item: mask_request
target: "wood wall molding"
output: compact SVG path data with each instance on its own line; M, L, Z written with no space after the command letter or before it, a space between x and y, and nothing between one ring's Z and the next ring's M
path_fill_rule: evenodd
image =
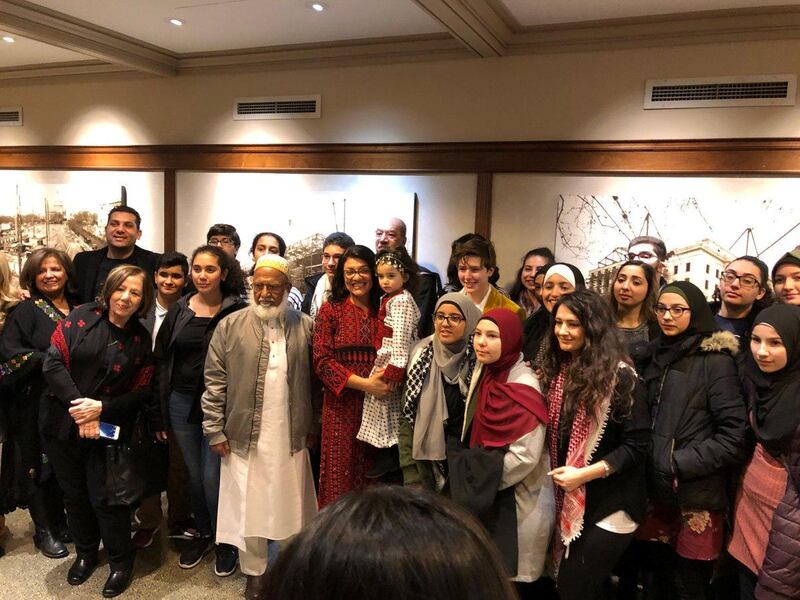
M721 175L758 175L795 176L800 174L800 139L749 139L634 141L489 142L398 144L232 145L94 146L20 146L0 148L0 169L55 169L59 170L90 169L131 170L246 171L309 173L561 173L605 175L673 175L682 176Z
M164 218L163 223L164 245L165 251L174 251L176 248L177 236L177 191L176 172L172 169L168 169L164 171Z
M475 221L474 232L482 235L487 238L491 238L492 209L493 189L493 173L479 173L477 179Z

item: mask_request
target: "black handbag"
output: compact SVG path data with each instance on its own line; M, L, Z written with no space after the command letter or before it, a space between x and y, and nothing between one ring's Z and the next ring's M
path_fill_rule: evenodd
M108 444L106 448L106 497L108 506L135 506L139 504L146 491L147 479L145 475L145 468L135 444Z

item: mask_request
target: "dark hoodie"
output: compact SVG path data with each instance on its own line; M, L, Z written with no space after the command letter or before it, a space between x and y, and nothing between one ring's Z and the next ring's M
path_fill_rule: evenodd
M161 409L162 425L161 430L166 430L169 419L168 405L174 368L175 342L180 332L191 320L195 313L189 308L189 300L195 294L191 293L183 297L169 309L159 330L153 353L156 362L155 379L153 388L158 397ZM247 303L238 295L234 294L224 297L220 311L207 324L203 342L203 361L216 326L226 316L247 307ZM202 412L200 402L205 386L202 370L198 375L193 406L188 419L188 423L202 424Z

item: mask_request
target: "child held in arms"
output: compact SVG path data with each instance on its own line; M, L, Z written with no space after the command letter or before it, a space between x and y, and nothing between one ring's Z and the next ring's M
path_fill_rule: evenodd
M372 374L379 369L384 369L382 377L393 386L393 391L385 398L378 398L370 394L365 395L361 427L356 438L378 448L374 465L365 475L370 478L377 478L399 469L398 439L401 408L402 385L411 348L415 342L420 313L411 293L416 282L418 267L402 246L396 249L379 252L376 261L376 269L379 284L384 293L381 300L379 316L381 323L380 336L382 340L378 350Z

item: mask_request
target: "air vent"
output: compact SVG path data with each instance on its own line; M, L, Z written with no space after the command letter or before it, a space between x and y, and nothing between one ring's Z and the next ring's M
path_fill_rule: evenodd
M796 102L796 75L766 75L760 76L705 78L658 80L648 80L646 84L644 109L660 109L755 106L793 106Z
M234 120L296 119L321 118L321 95L307 95L305 96L287 96L252 98L241 98L235 100L233 115Z
M16 107L0 107L0 127L5 127L22 126L22 109L21 105Z

